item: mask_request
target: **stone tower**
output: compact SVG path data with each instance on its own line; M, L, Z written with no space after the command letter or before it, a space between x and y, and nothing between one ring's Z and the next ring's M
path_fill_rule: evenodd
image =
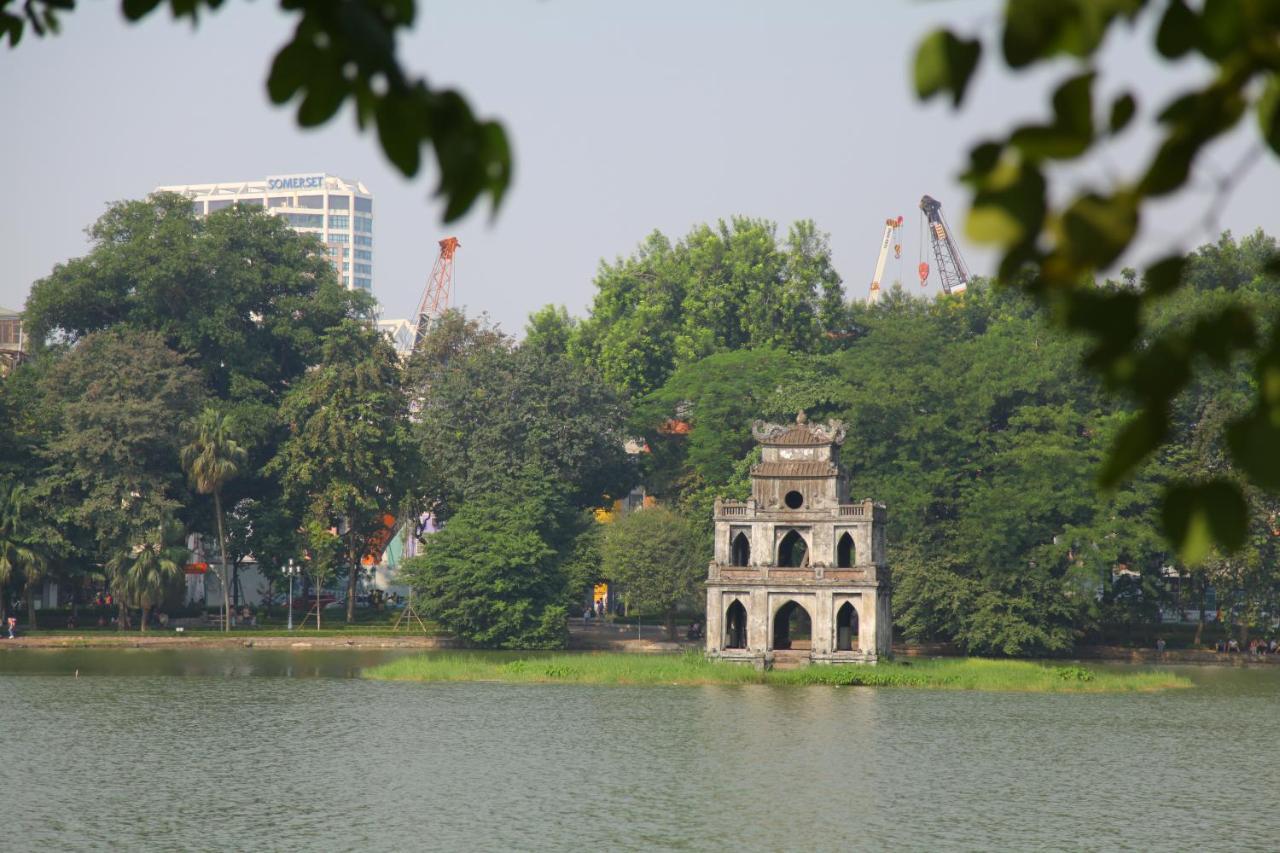
M850 503L846 478L838 463L837 450L846 435L843 423L811 424L801 411L794 424L753 423L753 435L762 446L762 461L751 468L751 498L746 501L716 500L714 509L715 555L707 579L706 643L709 656L771 665L777 659L873 663L891 654L890 576L885 548L885 507L868 499Z

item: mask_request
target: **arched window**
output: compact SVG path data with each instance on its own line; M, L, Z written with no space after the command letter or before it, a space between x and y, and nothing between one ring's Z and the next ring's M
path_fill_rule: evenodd
M856 564L856 548L852 537L849 532L845 532L841 537L837 546L837 568L850 568Z
M731 544L731 565L735 566L744 567L750 565L750 544L745 532L739 531L733 536Z
M780 567L803 567L808 566L808 560L807 545L803 537L795 530L789 530L779 544L777 564Z
M851 602L846 601L838 610L836 621L836 651L853 651L859 631L857 613Z
M747 649L747 614L745 608L739 600L735 599L727 609L725 619L725 632L723 648L728 649Z
M789 601L776 612L773 622L773 641L772 648L776 650L801 649L808 649L812 647L811 638L812 626L810 617L806 610L795 601Z

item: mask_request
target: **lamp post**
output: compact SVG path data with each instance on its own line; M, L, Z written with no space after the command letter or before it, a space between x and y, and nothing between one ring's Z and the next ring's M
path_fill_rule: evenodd
M291 557L283 571L289 579L288 596L287 630L292 631L293 629L292 597L293 585L293 580L301 571L301 567L297 566Z

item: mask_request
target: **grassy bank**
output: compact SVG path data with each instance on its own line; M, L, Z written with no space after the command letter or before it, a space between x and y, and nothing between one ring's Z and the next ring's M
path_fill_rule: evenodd
M365 672L367 677L384 680L651 685L759 684L908 687L937 689L1075 693L1149 691L1192 686L1189 679L1172 673L1148 670L1128 670L967 658L885 663L875 666L814 666L800 669L760 672L743 665L709 661L696 652L681 655L563 654L515 658L483 653L452 653L400 659Z

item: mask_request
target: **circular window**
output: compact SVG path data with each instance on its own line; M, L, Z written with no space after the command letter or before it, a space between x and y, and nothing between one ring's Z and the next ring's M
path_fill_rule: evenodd
M803 495L798 491L793 490L788 492L784 497L784 501L787 507L791 509L800 509L804 502Z

